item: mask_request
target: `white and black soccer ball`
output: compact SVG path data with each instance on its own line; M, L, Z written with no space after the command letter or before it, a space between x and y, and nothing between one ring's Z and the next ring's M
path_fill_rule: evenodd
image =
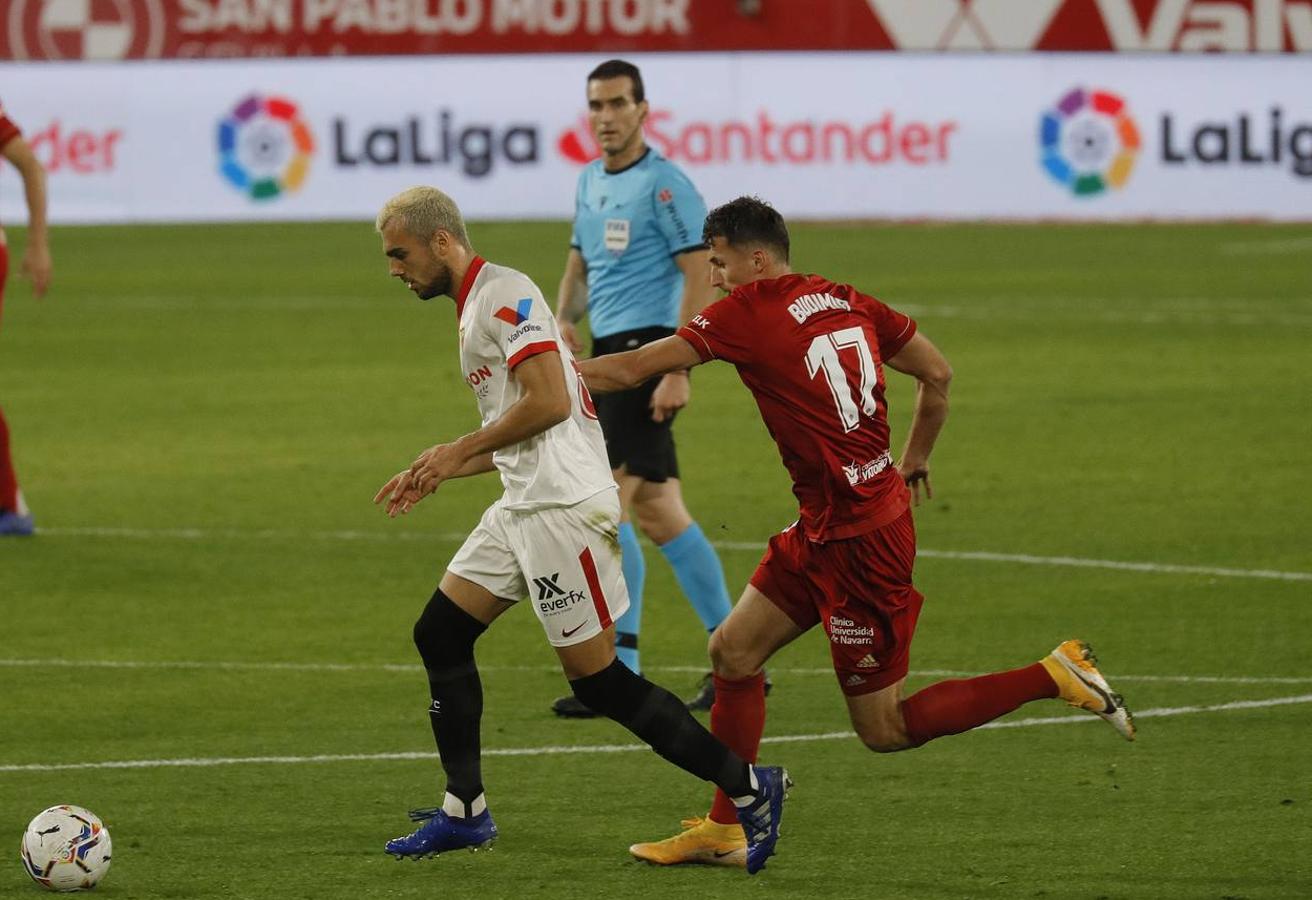
M29 824L23 836L20 853L26 871L33 880L48 890L63 892L91 889L104 877L111 865L111 838L108 830L95 814L81 807L72 805L58 805L42 811Z

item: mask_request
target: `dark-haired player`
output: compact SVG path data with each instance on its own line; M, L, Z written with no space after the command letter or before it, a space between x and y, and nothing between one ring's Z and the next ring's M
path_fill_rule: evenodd
M52 268L47 235L45 173L19 129L0 105L0 154L18 170L23 181L28 214L28 229L20 272L31 281L34 295L41 298L48 288ZM13 466L7 422L0 411L0 537L30 535L34 532L33 519L24 502ZM8 268L8 252L3 229L0 227L0 305L4 298L4 289Z
M908 317L848 285L790 270L787 226L772 206L745 196L709 212L703 235L710 249L710 281L729 295L708 307L673 336L626 353L583 361L580 365L590 390L602 393L717 359L732 363L754 397L794 484L800 519L770 540L766 553L733 611L711 638L716 693L711 730L746 759L755 758L765 722L761 668L773 653L819 623L829 638L833 664L856 734L876 752L898 751L977 727L1031 701L1056 697L1101 716L1128 740L1135 735L1131 715L1097 670L1091 650L1083 641L1067 640L1037 664L973 678L939 682L903 699L912 636L923 598L911 583L916 544L910 506L930 490L928 458L948 412L949 363ZM732 851L743 844L730 803L718 794L710 814L672 838L629 848L639 858L662 864L693 862L742 864ZM918 384L914 416L900 459L891 457L883 367L915 377Z

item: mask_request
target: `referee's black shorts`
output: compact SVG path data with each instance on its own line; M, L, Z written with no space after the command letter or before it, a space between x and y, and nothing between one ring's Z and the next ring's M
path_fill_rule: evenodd
M661 377L656 377L631 390L594 396L594 401L605 438L611 469L623 467L630 473L651 482L662 482L679 476L672 429L672 416L663 422L653 422L650 400ZM594 339L592 356L601 356L630 350L673 334L675 329L661 326L653 326L614 334Z

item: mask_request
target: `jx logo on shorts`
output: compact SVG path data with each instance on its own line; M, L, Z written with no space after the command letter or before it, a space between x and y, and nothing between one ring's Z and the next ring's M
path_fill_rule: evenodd
M552 614L571 607L575 604L586 599L587 595L580 591L560 586L558 582L561 573L554 573L550 576L534 577L532 582L539 592L537 597L539 609L543 614Z

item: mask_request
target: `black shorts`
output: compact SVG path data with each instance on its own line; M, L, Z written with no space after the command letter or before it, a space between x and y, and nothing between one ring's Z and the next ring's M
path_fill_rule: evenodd
M671 427L673 417L659 423L652 420L650 400L661 377L656 377L631 390L597 395L594 400L605 438L611 469L619 469L622 465L629 473L653 482L662 482L679 476L675 447ZM601 356L630 350L673 334L675 330L660 325L612 334L594 339L592 356Z

